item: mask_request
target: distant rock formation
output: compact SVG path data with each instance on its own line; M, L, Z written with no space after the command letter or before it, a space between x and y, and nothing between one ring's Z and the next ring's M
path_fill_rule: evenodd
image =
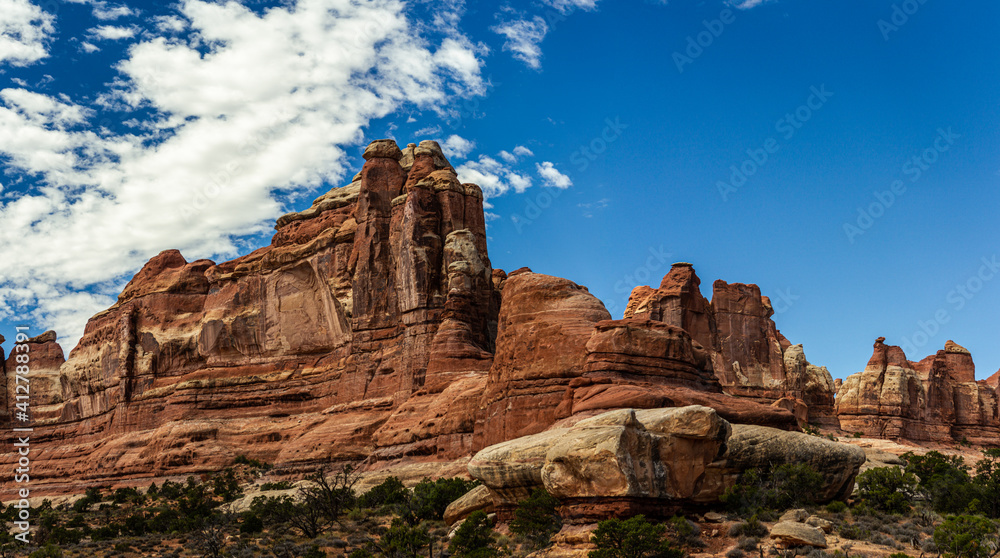
M690 263L676 263L663 279L658 289L642 286L633 289L625 313L625 318L645 318L679 327L687 331L699 348L709 354L714 372L725 393L780 406L798 412L801 420L829 426L837 426L833 408L835 389L833 379L825 367L812 366L806 359L801 345L792 345L777 329L772 319L773 311L769 299L761 294L758 286L751 284L729 283L719 280L713 284L713 295L711 303L701 295L700 281Z
M849 432L860 432L865 435L893 439L902 438L919 441L948 442L966 441L978 445L996 446L1000 437L1000 415L998 411L998 389L988 381L976 381L974 363L968 350L949 340L942 350L917 362L908 361L901 347L884 344L885 338L881 337L875 341L873 354L864 371L846 378L838 393L836 409L842 430Z

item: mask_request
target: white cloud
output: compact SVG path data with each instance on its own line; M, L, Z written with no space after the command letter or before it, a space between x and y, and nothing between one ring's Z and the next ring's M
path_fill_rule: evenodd
M86 52L89 53L100 51L100 48L88 42L81 42L81 49Z
M545 3L564 14L580 9L587 11L594 10L596 7L598 0L546 0Z
M514 148L512 153L504 150L498 154L504 161L510 164L516 163L520 157L530 157L534 156L533 152L527 148L519 145Z
M134 37L139 29L132 27L128 27L104 25L92 28L88 30L88 35L93 38L99 40L115 40L128 39Z
M461 137L457 135L453 134L446 139L441 145L443 151L448 158L465 158L475 147L475 142Z
M548 26L542 16L536 16L531 19L519 19L503 22L491 28L495 33L505 36L506 40L503 46L503 50L512 52L514 58L523 62L533 69L540 69L541 65L540 59L542 54L540 45L548 30Z
M727 4L735 8L743 10L753 8L771 0L728 0Z
M242 252L241 237L268 232L288 200L347 178L345 147L357 152L367 124L403 109L434 110L457 96L478 95L485 90L477 59L483 50L452 31L436 41L421 34L422 24L410 22L406 6L389 0L360 3L337 0L303 0L259 15L235 2L182 0L177 9L193 34L187 39L142 36L118 65L122 78L102 95L104 102L135 111L135 133L118 135L98 128L99 113L66 97L44 95L21 88L0 91L0 170L36 181L34 189L0 200L0 251L6 261L0 281L0 320L27 311L44 327L57 327L66 350L76 344L87 318L112 302L126 280L151 256L166 248L179 248L188 259L230 257Z
M552 162L545 161L541 163L536 163L536 168L539 175L543 180L544 186L553 187L564 189L569 188L572 184L571 178L557 170Z
M471 182L480 186L486 199L496 198L505 194L513 189L517 193L522 193L532 185L531 178L523 175L493 158L486 155L481 155L478 160L466 162L456 168L459 180L464 183Z
M93 13L96 18L102 20L115 20L124 17L138 15L138 10L134 11L126 6L122 5L114 6L110 6L104 2L95 2L93 5Z
M49 35L54 32L53 17L28 0L0 0L0 65L26 66L45 58L48 54L45 43Z
M179 33L184 31L187 27L185 20L175 16L158 16L153 19L158 31L162 33Z

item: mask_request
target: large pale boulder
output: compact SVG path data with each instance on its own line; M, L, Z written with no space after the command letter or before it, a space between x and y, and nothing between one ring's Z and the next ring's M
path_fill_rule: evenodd
M479 485L448 505L443 514L443 520L449 525L453 525L462 520L475 511L483 510L487 513L493 513L495 510L494 498L492 493L489 488L483 485Z
M756 468L766 471L783 464L808 464L823 477L823 484L815 488L812 495L817 503L827 502L834 499L843 499L850 495L854 485L854 480L861 466L866 460L865 452L859 447L797 432L791 432L762 426L748 425L732 425L732 435L728 439L727 467L739 471Z
M618 510L628 510L632 504L642 504L650 500L667 501L711 501L724 490L722 470L716 465L724 453L731 426L709 407L687 407L638 411L627 409L608 412L578 422L567 428L560 428L494 445L479 452L469 464L469 473L497 494L499 506L510 508L540 486L567 504L586 501L591 513L600 510L595 501L614 502Z

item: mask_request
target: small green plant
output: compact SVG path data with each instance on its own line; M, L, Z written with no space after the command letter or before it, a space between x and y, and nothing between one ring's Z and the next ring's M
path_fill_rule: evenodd
M450 554L458 558L493 558L497 556L498 552L492 531L492 525L485 512L480 510L472 513L455 531L448 548Z
M514 513L514 518L510 523L510 532L529 545L533 549L541 549L548 545L553 534L557 532L561 526L561 519L558 513L559 500L553 497L543 489L536 489L527 500L520 501Z
M589 558L684 558L684 552L673 547L671 543L665 539L666 526L649 522L642 514L623 521L615 518L600 522L590 538L596 549L589 552Z
M295 486L289 481L279 481L277 482L267 482L262 484L260 488L261 491L284 490L292 489Z
M846 503L840 500L834 500L828 504L825 508L827 512L835 514L842 513L846 511L848 507Z

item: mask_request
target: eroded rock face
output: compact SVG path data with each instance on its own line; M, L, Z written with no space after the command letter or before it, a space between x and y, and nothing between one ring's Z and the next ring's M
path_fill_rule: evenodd
M974 364L970 352L952 341L947 342L944 349L918 362L908 361L901 348L885 344L881 337L875 342L873 354L864 371L847 378L838 392L836 409L842 429L848 432L860 432L867 436L894 439L902 438L919 441L952 442L965 440L979 445L996 445L1000 430L997 390L986 381L976 381Z
M713 285L713 295L711 303L701 295L700 282L690 263L678 263L673 266L658 288L638 287L633 291L625 312L625 318L644 318L678 327L686 331L702 352L709 354L710 365L706 367L713 372L725 393L767 404L785 400L779 407L793 412L796 407L802 408L800 420L836 427L834 412L834 380L825 367L812 366L806 359L801 345L792 345L777 329L772 319L773 310L767 297L762 296L757 285L716 281Z
M84 489L89 484L218 470L239 454L296 468L339 460L414 458L451 459L470 454L474 420L492 360L499 298L487 250L481 192L476 185L460 183L435 141L408 148L409 162L392 140L380 140L367 147L364 167L352 183L322 195L306 210L279 218L271 244L230 262L186 261L176 249L152 258L125 288L114 306L92 318L66 363L54 338L33 340L36 423L32 480L39 493Z
M481 406L485 410L479 417L476 432L476 447L483 447L544 430L559 419L571 415L571 410L564 402L570 382L583 374L587 345L597 323L611 318L603 304L585 288L565 279L533 273L528 270L512 273L502 285L503 306L500 311L495 355Z

